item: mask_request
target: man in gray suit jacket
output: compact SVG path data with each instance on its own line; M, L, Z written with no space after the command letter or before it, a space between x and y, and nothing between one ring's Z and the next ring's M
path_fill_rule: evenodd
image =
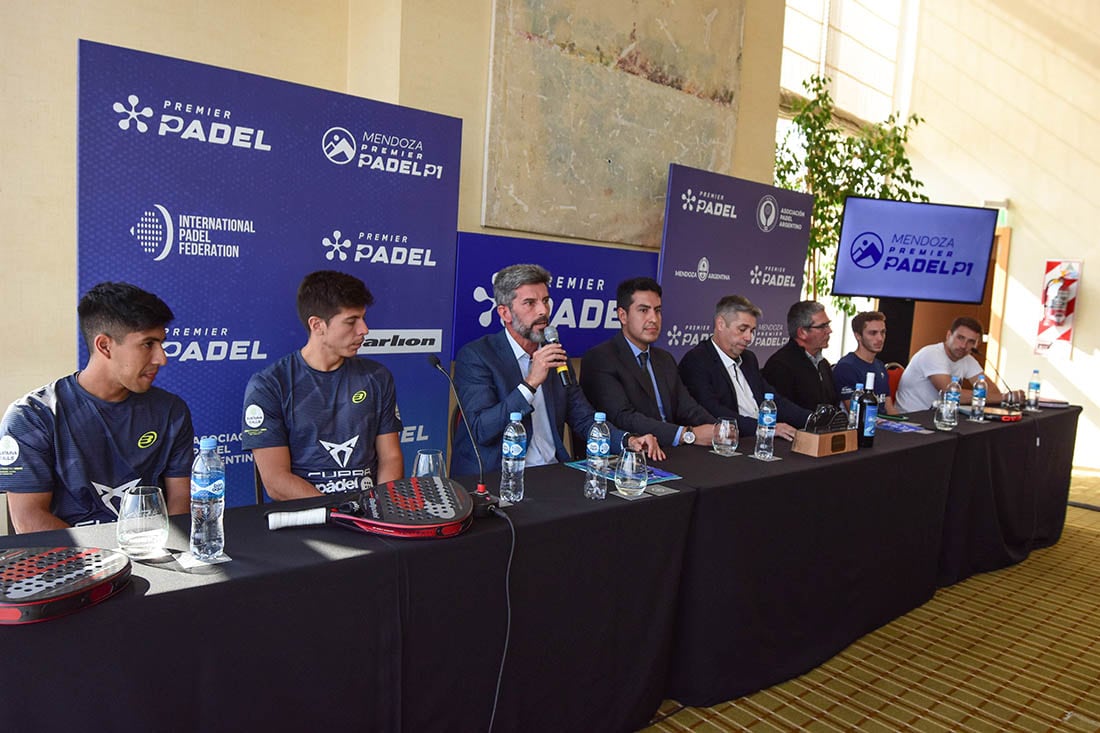
M715 418L693 398L680 379L672 354L652 346L661 333L661 287L653 278L638 277L620 283L617 293L617 314L622 326L621 332L607 341L589 350L582 359L581 385L589 401L599 409L606 412L609 420L626 430L655 434L662 446L699 443L710 447Z

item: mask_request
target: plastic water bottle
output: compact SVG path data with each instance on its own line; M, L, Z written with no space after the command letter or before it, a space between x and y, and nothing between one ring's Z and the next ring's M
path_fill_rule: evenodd
M1034 369L1028 384L1026 402L1026 409L1030 412L1034 412L1039 410L1040 389L1040 385L1041 387L1039 369Z
M848 415L848 422L847 429L852 430L858 429L859 423L859 407L864 387L863 383L857 383L850 399Z
M972 421L979 422L983 420L987 398L987 385L984 374L979 374L973 386L971 402L970 419Z
M527 445L527 436L522 421L522 415L518 412L511 412L510 421L504 430L502 450L502 467L500 491L500 498L514 504L521 502L524 496L524 480L525 460Z
M952 377L952 381L945 392L945 400L951 404L948 410L945 414L945 424L951 428L957 425L958 408L961 397L961 388L958 377Z
M756 434L755 457L764 460L771 460L774 454L774 440L777 418L777 411L773 393L765 393L764 399L760 404L758 414L758 424Z
M858 407L858 420L859 430L857 438L858 448L868 448L873 446L875 434L878 408L878 397L874 390L874 383L875 375L872 371L866 374L866 389L861 395Z
M610 454L610 430L606 422L606 414L602 412L596 412L594 417L595 421L589 433L586 444L587 466L584 493L587 498L601 500L606 498L607 490L607 479L604 473L608 465Z
M225 490L225 468L222 460L216 451L218 439L209 437L200 439L200 451L193 463L191 474L191 514L190 551L193 556L204 561L213 560L222 554L224 547L223 519Z

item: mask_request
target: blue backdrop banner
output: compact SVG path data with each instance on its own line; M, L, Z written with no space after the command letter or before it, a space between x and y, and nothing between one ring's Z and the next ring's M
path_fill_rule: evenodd
M787 340L785 321L788 307L801 298L813 196L674 164L670 165L663 241L659 270L663 293L663 343L659 342L679 359L686 351L713 332L714 306L724 295L740 294L763 309L752 348L762 363Z
M502 329L493 300L492 279L497 272L507 266L520 263L539 264L551 272L552 280L549 289L553 304L551 323L558 328L561 341L571 357L581 357L587 349L611 337L621 329L615 311L616 288L619 282L633 276L656 276L657 253L460 232L458 236L458 263L456 268L454 352L470 341Z
M404 429L402 440L407 466L419 448L446 448L447 384L428 364L426 353L450 354L461 120L239 72L81 40L79 52L78 283L81 294L100 280L126 280L160 295L176 313L165 346L169 359L156 384L185 398L192 410L197 437L217 436L227 466L230 505L253 501L252 456L240 450L242 395L250 375L304 344L307 335L295 312L295 289L305 273L334 268L363 278L376 299L366 318L371 329L361 353L383 362L394 374Z

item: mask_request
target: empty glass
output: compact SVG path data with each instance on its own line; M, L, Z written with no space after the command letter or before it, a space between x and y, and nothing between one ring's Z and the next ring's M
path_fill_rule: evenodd
M739 441L739 433L736 418L720 418L715 422L712 444L714 452L722 456L735 456Z
M122 490L119 514L116 529L119 548L128 555L135 558L145 558L163 555L168 535L168 516L165 499L160 488L156 486L133 486Z
M419 450L415 458L412 477L429 477L446 478L446 472L442 450Z
M615 471L614 479L617 490L625 496L640 496L647 486L648 476L646 461L644 452L637 450L625 449L621 455Z

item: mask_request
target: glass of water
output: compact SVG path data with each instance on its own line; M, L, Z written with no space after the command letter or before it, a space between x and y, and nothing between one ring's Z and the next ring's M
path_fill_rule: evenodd
M715 453L722 456L735 456L739 443L739 433L736 418L719 418L715 424L712 440L712 446Z
M442 450L419 450L415 458L412 477L427 477L446 478L446 471Z
M146 558L164 555L168 534L168 514L164 497L160 488L156 486L134 486L124 489L122 493L116 530L119 548L128 555L135 558Z
M614 481L618 491L627 496L640 496L647 486L648 476L646 461L644 451L625 449L621 455L615 471Z

